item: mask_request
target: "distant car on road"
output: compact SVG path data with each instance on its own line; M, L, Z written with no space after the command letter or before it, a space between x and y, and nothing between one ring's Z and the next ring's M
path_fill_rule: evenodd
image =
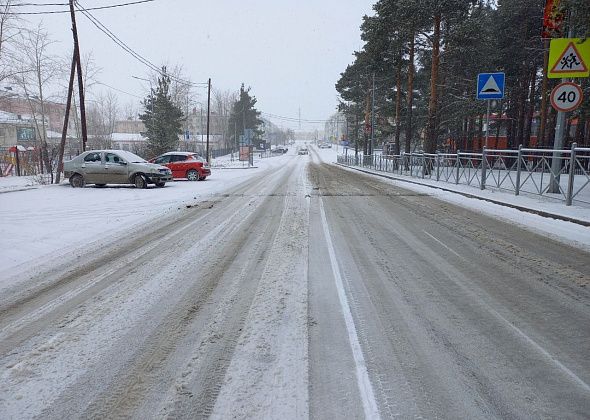
M271 153L274 154L283 154L287 153L288 149L286 146L279 145L272 149L271 148Z
M148 184L154 184L158 187L163 187L165 183L172 180L172 174L170 169L160 165L149 163L142 158L130 152L122 150L91 150L83 153L71 160L64 162L64 177L68 178L72 187L81 188L88 184L94 184L99 187L108 184L132 184L139 188L147 188Z
M196 153L190 152L174 152L169 152L150 160L151 162L168 167L172 172L173 178L185 178L191 181L202 181L212 174L209 164L206 160Z
M298 151L298 155L306 155L308 154L308 150L307 147L301 147Z
M321 143L319 143L318 147L322 149L325 148L330 148L332 147L331 143L323 142Z

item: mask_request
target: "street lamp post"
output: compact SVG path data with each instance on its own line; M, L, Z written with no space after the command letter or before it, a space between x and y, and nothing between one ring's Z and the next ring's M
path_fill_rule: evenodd
M206 151L207 155L206 159L208 163L210 163L209 148L209 142L210 120L210 109L211 87L211 78L209 78L208 81L208 90L207 111L207 136Z

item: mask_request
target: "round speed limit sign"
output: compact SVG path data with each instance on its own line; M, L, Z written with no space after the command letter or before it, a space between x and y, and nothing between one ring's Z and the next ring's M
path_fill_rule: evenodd
M556 86L551 93L551 104L555 110L565 112L576 110L581 104L583 99L583 92L580 86L571 82L563 82Z

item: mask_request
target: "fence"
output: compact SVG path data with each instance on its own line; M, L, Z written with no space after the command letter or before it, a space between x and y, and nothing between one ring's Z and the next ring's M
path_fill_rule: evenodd
M452 154L403 153L399 155L367 155L363 156L339 155L338 162L350 166L359 166L376 170L419 178L451 183L475 186L481 189L492 188L511 191L516 195L526 193L544 196L563 201L569 206L574 202L590 204L590 148L580 148L574 143L570 150L529 149L520 147L516 150L484 149L482 153L468 153L458 151Z
M39 156L34 150L24 150L18 152L18 159L15 151L12 153L8 147L0 147L0 176L23 175L23 176L30 175L38 175L41 171L41 166Z

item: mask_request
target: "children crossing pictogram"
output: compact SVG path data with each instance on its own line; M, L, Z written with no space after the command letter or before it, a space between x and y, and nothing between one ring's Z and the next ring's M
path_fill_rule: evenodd
M590 41L582 42L580 40L563 38L561 39L555 39L551 41L548 77L553 78L586 77L590 74L589 68L590 54Z
M580 54L576 48L574 42L568 44L568 46L553 67L552 72L555 73L564 73L579 72L583 73L587 71L587 68Z

